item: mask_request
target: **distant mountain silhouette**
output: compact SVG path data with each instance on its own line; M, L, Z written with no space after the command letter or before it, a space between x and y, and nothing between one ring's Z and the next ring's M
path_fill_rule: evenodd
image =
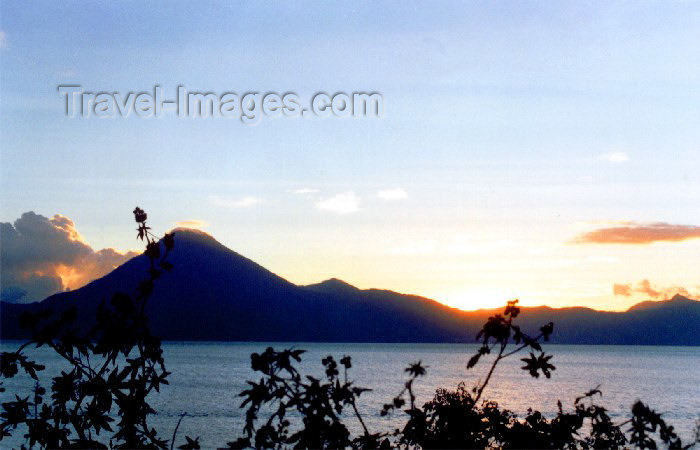
M376 289L361 290L338 279L331 279L315 285L297 286L227 248L206 233L190 230L177 230L175 250L170 254L174 269L157 280L147 311L153 333L168 340L367 342L471 342L487 317L502 309L465 312L427 298ZM586 308L569 308L555 309L547 307L524 308L519 320L525 330L535 331L550 320L556 324L552 341L558 343L601 344L700 345L700 302L676 295L672 300L641 303L624 312L601 312ZM50 308L56 312L74 304L79 312L79 323L87 327L94 318L98 304L119 291L132 294L148 269L148 260L139 255L108 274L77 290L54 295L39 303L27 304L0 303L0 338L5 339L25 337L25 332L19 328L18 317L24 311Z
M670 300L660 301L645 301L632 306L627 311L644 311L662 309L672 307L677 309L689 306L692 308L692 305L698 301L692 300L679 294L675 294Z

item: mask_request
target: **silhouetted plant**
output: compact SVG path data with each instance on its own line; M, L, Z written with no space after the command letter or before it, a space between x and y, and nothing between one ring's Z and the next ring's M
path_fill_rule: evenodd
M541 345L554 332L552 322L541 327L537 336L530 336L514 323L520 312L516 300L507 303L504 313L489 318L475 339L482 344L466 365L472 370L485 355L494 355L484 379L469 389L463 382L454 390L438 389L430 401L418 406L414 385L429 369L419 361L405 368L408 378L399 394L381 408L382 417L399 411L408 415L404 426L394 431L371 432L359 409L359 398L370 389L358 387L350 380L351 358L345 355L337 362L331 355L323 359L324 377L302 376L295 367L304 351L292 349L277 352L271 348L251 355L251 368L262 376L241 393L246 416L243 436L227 444L231 448L390 448L572 448L592 449L633 447L655 449L659 441L669 448L687 448L661 416L639 400L632 406L632 418L620 424L613 423L606 409L594 403L593 398L601 393L598 387L575 399L572 410L566 412L559 401L557 416L550 418L531 408L523 418L483 397L500 361L527 350L523 368L533 377L550 377L555 369ZM139 239L146 242L145 254L150 262L148 277L139 284L134 296L118 293L98 307L95 323L87 332L79 332L76 308L68 308L56 316L48 310L22 316L21 321L32 333L31 339L16 351L0 353L0 376L10 378L22 372L35 381L31 394L1 404L0 441L19 427L24 427L27 446L49 448L168 448L168 443L148 423L148 417L155 412L147 402L148 395L168 382L160 339L151 334L144 310L158 278L173 267L167 259L174 246L174 233L166 234L161 241L151 234L145 211L137 207L134 212ZM38 375L46 368L30 359L24 352L31 345L51 348L70 368L51 380L50 398ZM179 449L199 449L199 439L187 436ZM169 448L173 450L183 414L175 427ZM347 427L348 419L357 420L359 427ZM363 430L354 437L351 429ZM696 440L700 442L700 422Z
M497 402L482 399L499 362L528 349L530 355L521 359L526 364L521 368L535 378L542 374L549 379L555 368L551 363L552 356L543 351L541 342L548 340L554 328L552 323L544 324L535 338L526 334L514 322L520 312L516 300L508 302L503 315L498 314L489 318L477 336L482 345L466 364L468 369L473 369L484 355L495 355L484 380L471 388L460 382L456 390L438 389L433 398L422 406L417 405L414 387L416 381L427 374L427 368L419 360L405 369L409 377L400 393L382 408L383 416L402 410L408 417L403 428L392 432L369 433L357 407L357 399L366 389L352 387L346 375L351 361L346 355L341 362L345 367L345 377L342 385L338 377L337 365L331 356L322 360L328 378L324 383L312 377L302 377L292 364L301 360L302 350L285 350L279 353L269 348L261 355L253 353L251 360L253 369L264 374L259 383L249 382L252 387L241 394L245 399L241 407L247 406L245 437L229 443L229 447L282 448L358 448L379 447L432 448L488 448L597 449L620 448L630 445L640 448L656 448L657 444L651 434L658 434L661 441L670 448L685 448L678 437L659 415L640 402L634 403L631 420L615 425L604 407L594 404L593 397L601 392L598 387L575 399L572 411L565 411L559 401L557 415L551 419L531 408L522 419L510 410L500 408ZM349 405L362 426L363 434L353 437L343 421L342 410ZM286 413L294 409L301 421L294 432ZM273 405L272 413L258 424L261 408ZM628 439L622 427L631 423Z
M325 370L325 380L310 376L302 377L293 365L293 361L300 362L303 350L286 350L278 352L268 347L262 354L251 354L252 369L263 374L259 382L248 381L250 387L239 395L245 398L241 407L248 405L244 432L245 436L227 444L232 448L281 448L291 446L298 448L378 448L383 435L370 433L356 406L356 401L367 389L355 386L348 378L348 371L351 367L351 358L345 355L340 361L343 373L341 380L340 368L334 358L329 356L321 360ZM363 427L363 434L353 439L342 419L342 413L349 408ZM256 427L259 413L262 407L272 410L267 419ZM296 411L302 424L291 424L288 411Z
M115 293L108 305L103 301L98 308L94 325L85 333L75 324L77 313L75 307L68 308L56 317L49 311L22 315L21 324L31 330L31 339L16 351L1 353L1 376L7 378L17 375L20 369L36 381L32 396L23 397L16 395L14 401L3 403L0 426L1 440L22 424L26 427L25 437L30 448L36 445L47 448L107 448L107 444L98 440L102 432L110 432L109 445L116 448L166 448L167 441L159 437L155 429L148 425L148 416L155 412L147 402L148 395L168 382L160 340L151 334L145 314L145 308L157 278L173 267L167 259L174 246L174 233L166 234L160 243L146 224L147 214L137 207L134 211L139 239L146 242L145 254L150 262L148 277L139 284L133 296L123 293ZM69 369L52 379L49 399L46 388L42 386L37 373L45 368L30 360L24 351L31 345L50 348L68 363ZM189 449L197 443L188 438Z
M652 410L646 405L640 401L636 401L632 408L633 416L631 420L632 425L630 443L642 448L654 449L658 446L650 434L658 432L661 439L668 447L673 449L684 448L681 441L673 430L674 427L666 424L659 414Z

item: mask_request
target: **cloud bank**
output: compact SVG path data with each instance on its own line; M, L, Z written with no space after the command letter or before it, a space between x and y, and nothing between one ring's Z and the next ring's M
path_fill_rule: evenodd
M664 223L640 224L632 223L628 225L598 229L583 234L577 237L573 242L578 243L621 244L648 244L661 241L674 242L700 238L700 226L686 225L676 225Z
M635 294L641 294L652 299L665 299L670 298L677 294L690 298L696 298L700 297L700 292L690 292L687 288L679 286L661 287L654 287L649 280L645 279L634 285L632 283L624 284L613 284L613 292L615 296L631 297Z
M70 289L76 289L103 275L140 253L136 252L123 253L111 248L95 251L78 232L73 221L67 217L58 214L49 219L33 212L26 212L12 224L8 222L0 223L0 296L3 301L23 302L40 301L52 294Z

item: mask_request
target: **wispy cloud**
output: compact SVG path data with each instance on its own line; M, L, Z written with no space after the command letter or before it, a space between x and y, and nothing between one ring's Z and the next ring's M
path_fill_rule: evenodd
M408 198L408 194L404 189L400 188L381 190L377 192L376 196L381 199L390 201L391 200L400 200Z
M597 157L597 161L602 161L613 164L619 164L624 163L629 161L629 157L626 153L622 152L611 152L602 154Z
M174 224L178 227L201 229L208 227L210 225L205 221L197 219L190 219L192 220L179 221Z
M248 208L263 202L264 201L260 198L252 196L246 196L242 198L238 199L231 199L223 198L215 195L209 197L209 200L213 205L225 208Z
M0 30L0 49L5 49L9 48L9 43L6 32L4 30Z
M630 223L629 225L597 229L580 235L573 241L574 243L585 244L589 243L604 244L648 244L661 241L674 242L700 238L700 227L691 225L676 225L665 223L660 223L642 224Z
M320 189L306 188L301 188L289 191L294 194L302 195L307 194L318 193Z
M633 290L631 285L627 284L614 284L613 287L613 294L616 296L625 296L629 297L633 294Z
M663 287L653 286L649 280L645 279L635 285L631 283L626 284L622 283L613 285L613 294L616 296L621 296L630 297L637 293L652 299L669 298L677 294L679 294L689 298L695 297L699 297L700 293L696 292L692 293L686 288L681 286L677 286Z
M346 192L340 193L332 197L316 202L317 209L343 215L353 213L359 211L359 207L361 199L352 191L348 191Z

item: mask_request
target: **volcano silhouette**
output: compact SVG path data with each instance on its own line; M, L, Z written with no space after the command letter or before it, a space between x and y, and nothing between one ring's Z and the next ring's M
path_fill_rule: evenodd
M486 318L499 310L460 311L427 298L376 289L361 290L335 278L310 286L295 285L222 245L211 236L199 231L179 229L176 233L176 245L169 259L175 268L158 279L146 309L152 332L166 340L340 342L471 342ZM672 300L634 307L625 313L603 312L585 308L554 309L547 307L525 308L519 319L524 328L536 331L543 323L555 322L553 341L562 343L615 344L700 345L700 302L675 296ZM20 329L18 319L22 311L48 309L58 312L69 306L76 306L79 312L78 321L86 329L93 320L99 304L117 292L132 293L145 277L149 266L147 258L141 254L104 276L79 289L54 295L41 302L29 304L1 303L1 337L5 339L26 337L26 333Z

